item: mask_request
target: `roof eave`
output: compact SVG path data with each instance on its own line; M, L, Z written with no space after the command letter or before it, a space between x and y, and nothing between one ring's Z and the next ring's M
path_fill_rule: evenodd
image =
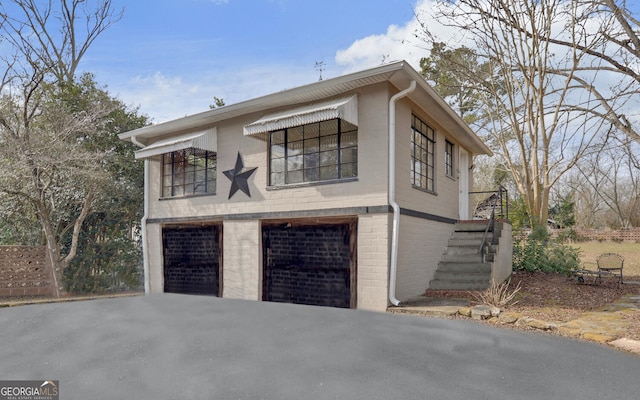
M213 124L219 121L267 109L319 100L331 96L341 94L348 90L360 87L372 83L371 81L383 81L387 79L387 75L404 68L405 62L396 62L379 67L317 82L229 105L188 116L122 133L117 136L123 140L150 138L176 132L194 129Z

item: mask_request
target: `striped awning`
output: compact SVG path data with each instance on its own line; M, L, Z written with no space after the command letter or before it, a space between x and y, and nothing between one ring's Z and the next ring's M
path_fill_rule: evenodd
M254 122L249 124L244 127L244 136L250 136L277 130L338 118L357 126L358 124L358 116L357 95L353 95L349 97L318 103L287 110L272 114L267 115Z
M153 143L135 152L135 159L142 159L154 156L190 148L194 148L202 150L217 152L217 128L213 127L203 131L193 132L160 140Z

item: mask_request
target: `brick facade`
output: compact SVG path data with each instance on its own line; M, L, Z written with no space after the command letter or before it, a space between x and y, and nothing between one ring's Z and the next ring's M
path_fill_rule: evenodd
M332 81L326 81L262 97L165 124L158 124L120 135L123 140L132 139L149 147L165 139L181 137L215 129L215 150L217 157L217 193L208 195L162 198L162 169L159 155L149 156L146 182L148 186L147 263L149 292L161 292L165 286L162 229L177 224L219 224L223 232L221 250L223 261L220 274L222 297L249 300L276 299L276 293L315 292L316 298L320 290L304 285L350 286L350 308L383 311L388 307L390 250L392 245L392 215L389 202L389 99L414 81L418 83L416 90L395 104L395 199L404 213L401 219L396 296L402 301L424 292L460 211L459 194L466 192L468 174L451 176L445 174L445 145L447 141L454 144L454 160L463 147L470 157L489 151L461 120L435 97L416 71L404 63L395 63ZM279 185L270 183L270 147L267 133L246 134L245 128L270 115L310 111L311 106L349 96L357 96L357 178ZM294 226L340 224L350 220L357 226L349 241L350 266L348 278L339 265L344 254L336 248L322 249L327 237L318 237L303 248L290 249L296 260L283 250L279 253L279 265L273 266L265 259L263 229L279 222L295 221ZM410 177L411 155L410 148L411 114L417 115L436 131L435 175L436 185L434 192L426 192L412 187ZM234 168L239 153L246 170L256 168L247 181L249 193L242 191L231 193L232 183L223 172ZM285 281L296 283L300 289L272 290L274 283L285 285ZM319 299L303 298L301 293L293 300L315 304Z
M53 283L52 269L44 246L0 246L0 297L37 296L52 296L56 293Z

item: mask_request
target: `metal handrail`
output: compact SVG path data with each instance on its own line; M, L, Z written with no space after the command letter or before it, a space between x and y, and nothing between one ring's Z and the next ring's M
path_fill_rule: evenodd
M495 205L494 203L490 219L490 223L487 226L484 233L481 243L479 251L481 255L481 262L485 263L485 257L486 255L485 250L486 246L486 242L489 230L491 227L492 237L492 244L495 239Z
M498 197L497 201L494 201L491 207L491 212L490 217L481 242L479 250L482 258L482 262L485 262L487 239L490 230L492 232L491 243L495 244L495 225L497 204L499 203L500 207L500 217L508 219L508 207L509 209L508 192L504 187L500 186L497 191L490 191L470 192L470 194L476 194L489 193L493 194L497 193Z
M509 218L509 198L507 189L500 185L497 190L487 191L475 191L469 192L469 195L478 194L498 194L498 201L493 204L495 210L496 203L500 203L500 210L499 217L507 219Z

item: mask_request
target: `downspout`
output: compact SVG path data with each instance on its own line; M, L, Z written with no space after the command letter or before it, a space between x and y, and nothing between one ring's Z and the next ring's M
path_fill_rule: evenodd
M389 300L394 306L398 306L400 302L396 297L396 286L397 262L400 210L399 206L395 200L395 158L396 153L395 148L396 126L396 104L398 100L406 96L415 90L416 86L416 81L412 80L410 86L406 89L392 96L389 102L389 187L388 191L389 201L393 211L393 226L392 233L391 256L389 283Z
M144 164L144 213L141 222L142 248L143 254L143 263L144 285L145 294L150 294L149 267L147 237L147 225L149 202L149 160L145 157ZM146 146L138 141L135 136L131 136L131 142L137 146L143 148Z

